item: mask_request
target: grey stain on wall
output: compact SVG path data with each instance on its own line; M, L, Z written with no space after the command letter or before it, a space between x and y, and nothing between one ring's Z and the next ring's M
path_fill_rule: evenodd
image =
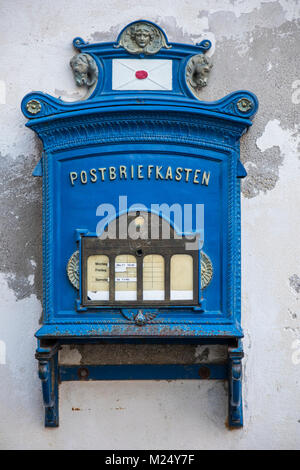
M300 293L300 278L296 273L289 278L289 283L291 287L296 293Z
M71 356L72 364L74 364L73 359L77 358L76 363L81 365L122 364L200 364L205 362L218 363L222 363L226 361L227 353L226 347L222 345L212 345L208 348L205 346L185 345L125 344L97 344L90 345L87 344L83 345L78 345L64 346L60 352L60 361L68 365ZM70 357L70 351L78 351L80 355L72 354Z
M93 43L100 42L106 42L115 41L120 32L123 28L125 24L117 24L119 25L114 25L110 27L108 31L96 31L92 33L91 34L89 40L91 42L95 42Z
M296 125L296 114L297 110L291 99L291 85L298 75L299 65L299 56L295 55L298 43L299 25L295 22L284 22L281 7L272 3L264 6L261 9L235 19L233 27L228 28L229 32L221 28L220 13L213 14L209 18L209 26L211 31L215 33L217 41L214 57L214 68L211 74L210 85L204 91L206 99L216 99L237 89L248 89L254 92L258 97L260 104L259 112L255 118L253 126L241 140L241 158L247 169L248 177L242 182L242 192L245 197L250 198L257 196L261 192L265 192L273 189L279 178L279 169L283 162L283 156L278 147L273 147L262 152L256 144L256 139L263 134L267 123L271 120L278 119L283 129L294 129ZM223 15L222 20L223 24L230 24ZM273 17L269 23L269 12ZM241 27L235 30L235 23ZM278 14L277 22L273 19ZM233 14L226 12L229 17ZM271 27L272 23L278 26ZM280 68L278 65L280 57Z
M176 19L171 17L157 18L158 23L164 28L172 41L196 42L212 33L215 38L215 49L213 57L214 67L210 75L210 83L201 93L203 100L216 100L227 94L239 89L249 89L257 95L260 103L260 108L253 125L241 140L241 157L249 176L242 182L242 192L245 197L250 198L274 189L279 178L280 167L283 163L284 157L277 145L262 152L255 142L264 132L267 123L271 120L278 119L283 129L296 130L298 107L292 101L292 83L299 78L300 62L299 55L294 52L298 50L299 21L286 21L283 7L277 2L271 2L254 9L250 12L239 15L228 11L220 11L212 13L202 10L198 12L199 19L207 18L207 28L199 32L199 36L189 34L178 25Z
M1 173L6 176L1 178L0 183L1 242L0 246L1 270L6 276L8 284L15 294L18 301L34 293L41 299L42 288L41 283L42 275L41 271L42 267L41 258L42 253L41 216L41 200L42 196L40 179L31 177L31 174L37 160L35 155L19 155L15 157L0 154L0 165Z

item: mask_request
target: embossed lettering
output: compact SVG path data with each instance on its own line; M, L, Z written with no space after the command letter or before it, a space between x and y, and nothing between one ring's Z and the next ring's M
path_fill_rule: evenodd
M138 165L138 179L144 179L144 177L141 172L142 172L143 166L144 165Z
M74 186L74 182L78 177L77 172L70 172L70 178L72 186Z
M98 168L98 170L101 174L101 178L103 182L104 180L104 174L106 170L106 168Z
M177 168L176 169L176 175L175 177L176 181L180 181L182 177L182 174L183 168L179 167Z
M206 184L204 185L208 186L210 177L210 172L205 172L204 170L202 180L202 185Z
M81 171L80 176L81 182L84 184L88 183L87 182L87 175L86 171L82 170L84 171Z
M124 178L123 177L123 175L126 180L127 178L127 170L126 166L122 165L119 167L120 175L120 179Z
M180 182L180 181L191 182L195 184L200 184L205 186L209 186L211 172L198 169L187 168L158 165L154 165L150 164L146 166L140 164L138 165L121 165L117 167L113 166L80 170L80 172L70 170L69 175L71 186L75 186L79 181L83 184L108 181L112 181L118 179L129 179L133 180L135 179L142 180L146 178L149 180L153 179L160 180L166 180ZM99 178L98 175L97 170L100 174ZM202 175L202 179L200 179L200 175ZM182 178L185 173L184 179Z
M115 180L117 176L116 173L116 168L114 167L109 167L109 174L110 180Z
M198 184L199 184L198 175L199 174L201 173L201 170L197 169L198 170L195 170L193 183Z
M96 172L97 170L93 168L93 169L90 170L90 174L91 178L90 178L92 183L96 182L97 181L97 177Z
M168 180L166 179L171 179L171 180L173 179L172 172L172 168L169 166L168 166L165 179Z
M186 176L185 181L188 182L189 180L189 174L191 173L192 169L186 168L183 170L186 172Z
M151 177L152 171L154 166L152 165L148 165L148 179L152 178Z
M162 168L162 166L156 166L156 179L163 179L163 177L160 172Z

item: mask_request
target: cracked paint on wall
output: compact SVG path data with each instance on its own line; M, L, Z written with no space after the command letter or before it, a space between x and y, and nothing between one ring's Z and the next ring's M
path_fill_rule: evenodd
M210 345L209 347L201 345L176 345L134 344L130 345L118 344L107 345L103 344L91 345L87 344L82 346L70 345L64 346L60 352L60 362L66 364L80 364L84 365L103 364L182 364L198 364L208 361L212 363L222 363L226 362L227 352L226 347L219 345Z
M9 288L13 289L17 299L22 299L34 293L41 299L41 196L41 186L39 181L31 176L34 159L33 155L25 155L21 154L14 157L7 155L0 155L0 164L1 174L5 176L0 180L0 203L1 225L0 231L1 241L0 246L1 270L6 276Z
M243 184L243 194L247 197L252 197L260 191L265 192L274 188L279 178L279 169L283 162L283 158L292 158L297 155L298 148L300 140L296 125L294 129L283 129L279 121L275 119L268 122L261 136L256 141L256 148L260 151L257 156L254 151L250 159L243 162L248 173L248 176Z
M265 3L258 11L256 8L246 13L241 13L237 16L232 12L217 12L208 16L209 22L209 29L216 39L215 51L213 57L214 67L211 73L209 86L203 90L203 99L215 99L221 97L224 92L229 93L237 89L249 89L257 94L260 104L259 112L256 117L254 125L241 140L241 158L248 172L248 177L242 182L242 192L245 197L252 198L273 189L278 181L280 170L285 154L277 145L262 150L256 145L257 137L262 135L270 119L280 121L280 127L293 136L299 130L299 108L292 98L293 90L293 84L297 78L300 67L299 54L294 54L298 47L299 20L287 21L285 11L280 3L276 2ZM293 153L297 152L298 142L294 141ZM273 129L276 141L277 129Z
M296 273L289 278L289 282L291 287L296 293L300 293L300 278Z

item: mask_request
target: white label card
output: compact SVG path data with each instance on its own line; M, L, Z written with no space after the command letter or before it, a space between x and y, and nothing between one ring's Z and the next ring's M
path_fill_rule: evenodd
M136 282L137 278L135 277L116 277L115 280L117 282Z
M136 267L136 263L124 263L118 262L116 263L115 264L115 272L126 272L127 268L134 268Z

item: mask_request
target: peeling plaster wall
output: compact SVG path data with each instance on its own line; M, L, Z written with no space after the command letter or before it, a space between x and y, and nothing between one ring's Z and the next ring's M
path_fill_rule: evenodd
M53 449L136 448L225 449L300 448L300 319L299 302L300 284L299 203L299 121L300 99L299 32L300 3L296 0L261 1L257 0L208 0L204 2L193 0L108 0L71 1L36 0L0 1L1 68L0 73L0 164L1 260L0 295L0 449ZM249 175L242 185L242 269L243 283L242 297L245 357L244 362L244 405L245 425L243 429L229 432L224 425L227 413L227 391L224 383L216 381L65 383L60 387L60 428L44 430L42 400L34 356L35 344L33 334L37 330L41 315L41 180L30 175L40 156L42 146L32 132L24 127L25 120L20 111L21 98L29 91L40 90L67 100L80 98L83 92L76 90L68 62L74 53L71 42L76 35L91 41L114 40L123 25L140 18L152 20L164 28L170 41L194 43L206 38L212 39L213 46L210 52L214 63L209 84L202 94L203 100L215 100L237 89L248 89L256 93L260 101L260 109L249 132L241 140L241 155ZM60 361L67 363L92 362L101 358L107 361L132 362L135 357L161 362L171 358L184 361L216 360L223 352L218 349L188 347L176 349L148 347L142 351L134 347L101 347L94 355L89 348L63 348Z

